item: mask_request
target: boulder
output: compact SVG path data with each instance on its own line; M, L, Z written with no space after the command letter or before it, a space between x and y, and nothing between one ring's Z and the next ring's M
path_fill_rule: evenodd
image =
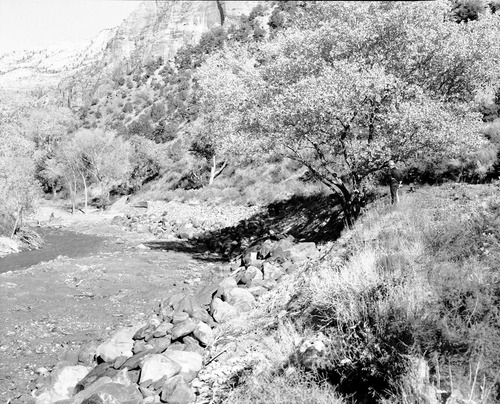
M226 292L224 296L225 300L238 311L242 312L250 310L253 306L255 302L255 298L252 293L245 289L239 288L233 288Z
M73 394L77 394L81 391L86 389L100 379L105 378L110 380L119 370L114 369L112 364L104 362L104 363L99 364L95 367L83 378L74 386Z
M194 402L196 397L192 389L186 381L180 376L177 376L167 381L167 382L162 389L161 396L161 401L170 404L188 404Z
M124 362L120 368L121 369L130 369L128 370L140 369L145 358L149 355L156 353L156 351L152 349L148 350L146 350L139 353L128 359Z
M138 388L133 385L126 386L119 383L109 383L101 386L94 390L91 395L86 396L83 400L75 400L73 404L120 404L124 403L131 404L142 404L143 400L143 397ZM85 391L81 392L85 394Z
M89 373L89 369L87 367L80 365L76 366L67 366L59 368L52 372L51 376L52 380L52 387L55 393L63 399L71 397L76 385Z
M226 302L224 302L218 298L214 298L211 305L211 312L213 317L215 321L219 323L223 323L229 320L238 316L238 312L233 306Z
M118 383L127 386L131 385L133 383L129 375L129 373L128 369L124 368L124 369L119 370L111 379L113 383Z
M174 325L168 322L163 322L154 330L152 335L153 335L154 338L160 338L165 336L171 331L174 326Z
M155 338L150 341L152 347L155 351L157 353L161 353L167 349L171 344L171 337L172 336L168 335L167 336L160 338Z
M255 298L257 298L261 296L268 291L267 290L265 287L261 286L252 286L247 289Z
M210 321L210 316L197 299L193 296L186 296L180 300L174 309L177 312L184 312L188 314L191 318L207 322Z
M218 291L219 286L218 283L214 282L209 284L208 284L199 289L196 293L197 299L201 306L209 306L211 303L213 298L214 298Z
M257 255L258 255L257 251L247 251L242 257L241 261L241 265L247 267L252 265L256 266L258 266L254 264L258 261Z
M142 327L138 330L136 332L132 338L134 340L140 340L144 339L154 331L156 327L154 324L149 324Z
M214 340L214 335L213 331L209 325L205 323L200 321L197 325L196 329L193 332L194 337L199 341L202 346L209 346L213 344Z
M308 259L314 259L319 258L320 254L319 250L316 248L316 244L313 242L301 242L289 248L291 259L295 262L300 262L304 261Z
M201 347L197 339L191 336L186 336L182 338L182 342L184 346L184 347L183 351L195 352L201 354L205 353L204 352L204 348Z
M284 273L284 271L280 268L270 263L266 262L263 265L263 279L268 280L266 279L278 280Z
M150 380L154 382L160 379L165 376L167 379L172 377L178 374L181 370L181 366L176 362L168 358L162 354L154 354L146 357L142 364L142 368L140 378L140 383Z
M174 311L174 314L172 318L172 323L175 324L181 323L188 320L189 318L189 314L185 312L181 312L175 313Z
M197 323L196 321L189 319L187 320L174 325L173 329L171 331L172 340L176 340L190 334L196 329Z
M219 282L218 292L221 296L222 295L227 291L233 288L237 288L237 282L235 278L233 277L228 277Z
M98 345L98 344L94 342L90 342L83 345L82 346L78 354L78 361L83 364L88 365L92 364L93 361L95 356Z
M273 245L268 240L261 245L259 250L258 251L257 258L261 260L265 260L271 256L274 249Z
M253 280L262 279L264 278L263 275L262 271L256 267L252 266L249 266L244 272L240 280L240 283L247 285L251 284Z
M181 366L181 370L179 374L188 382L192 380L197 376L203 365L203 361L202 357L199 353L186 351L168 350L162 354L166 357L176 362Z
M147 343L143 340L135 340L134 343L132 351L134 355L146 350L149 348L151 348L151 345Z
M130 328L125 328L118 331L109 339L97 347L96 356L101 358L104 362L114 362L118 356L125 356L130 357L133 355L132 350L134 342L133 338L138 328L132 327L128 327Z

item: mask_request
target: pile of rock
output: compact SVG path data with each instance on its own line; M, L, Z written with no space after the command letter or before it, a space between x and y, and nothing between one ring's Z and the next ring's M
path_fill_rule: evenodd
M196 203L184 203L173 201L169 202L148 202L145 206L145 210L132 207L123 216L117 215L112 219L112 223L123 227L128 230L136 232L148 232L160 238L172 238L191 239L198 235L230 226L253 215L259 210L255 207L247 207L228 204L221 206L213 206Z
M201 402L210 396L210 385L197 377L202 368L212 362L210 349L214 344L214 327L235 318L240 314L253 308L257 298L275 285L285 273L292 271L301 262L319 257L319 252L314 243L294 243L291 237L275 242L267 241L254 251L248 251L239 262L231 263L232 275L209 284L198 290L195 296L181 294L173 295L161 302L148 322L120 330L96 348L90 355L92 362L88 362L90 349L84 346L78 355L79 364L60 363L51 374L43 374L37 390L33 392L37 404L57 403L63 404L130 403L184 403Z

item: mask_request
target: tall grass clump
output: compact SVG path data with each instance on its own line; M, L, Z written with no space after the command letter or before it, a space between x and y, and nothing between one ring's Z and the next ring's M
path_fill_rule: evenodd
M327 348L308 370L337 386L338 391L366 402L380 402L394 396L401 402L420 402L427 394L414 387L423 381L413 380L414 386L408 383L408 375L412 374L416 358L425 358L430 366L430 382L437 388L433 394L458 390L465 396L480 402L496 402L497 377L500 366L500 285L498 273L500 258L500 198L487 187L463 187L456 189L445 187L424 189L417 195L405 197L396 209L381 205L373 206L346 236L348 241L341 260L335 252L328 256L312 270L295 299L294 308L303 307L295 321L303 327L302 332L320 332L326 335Z

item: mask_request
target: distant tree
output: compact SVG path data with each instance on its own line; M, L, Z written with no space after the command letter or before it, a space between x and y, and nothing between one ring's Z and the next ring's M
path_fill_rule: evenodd
M35 167L33 157L35 146L32 141L24 137L18 127L8 124L4 124L0 122L0 136L2 139L0 146L0 234L9 237L13 236L23 215L33 209L40 194L40 186L38 182L35 178Z

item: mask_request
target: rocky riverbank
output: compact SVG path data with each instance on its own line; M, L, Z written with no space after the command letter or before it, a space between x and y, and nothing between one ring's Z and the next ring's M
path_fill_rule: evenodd
M45 206L35 219L39 222L93 234L114 236L109 251L78 259L59 258L47 263L42 263L28 270L3 274L0 284L8 293L3 297L7 337L0 348L6 358L3 362L4 374L11 373L3 382L9 403L32 402L91 402L99 395L101 402L111 395L121 402L124 396L145 402L176 401L179 394L185 400L211 402L228 390L227 379L249 359L238 359L234 354L243 347L250 350L253 342L236 342L237 338L226 333L225 328L253 310L261 296L267 295L300 266L319 254L314 243L295 243L293 237L271 231L272 238L259 237L256 243L250 236L248 246L230 229L237 224L251 230L258 211L256 207L208 206L196 203L150 202L130 206L117 204L107 212L68 216L62 211ZM227 251L245 251L227 264L219 261ZM146 369L156 369L145 379L142 372L147 363ZM174 367L163 375L164 361ZM19 293L19 289L32 290L29 297ZM190 373L186 376L186 365Z
M241 370L252 356L246 355L255 341L249 340L239 340L223 327L233 324L239 316L252 310L257 304L257 300L285 280L286 276L308 261L319 257L320 252L313 243L294 243L291 237L275 242L265 242L255 251L250 251L239 260L221 268L222 273L227 272L227 276L202 286L193 293L173 294L160 302L146 322L140 322L116 332L105 341L91 350L86 346L74 354L73 363L61 362L49 375L45 368L38 369L40 377L37 383L39 387L32 393L37 403L109 403L113 402L148 403L204 403L215 402L229 390L228 380L234 373Z

